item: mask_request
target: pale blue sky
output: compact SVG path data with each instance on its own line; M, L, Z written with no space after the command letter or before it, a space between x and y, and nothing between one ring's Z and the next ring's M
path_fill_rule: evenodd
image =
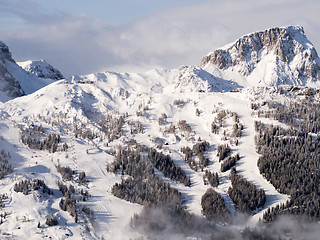
M157 0L159 1L151 0L95 0L91 1L87 0L36 0L35 2L39 4L40 8L47 13L51 14L62 11L70 13L83 13L87 14L93 18L103 20L111 24L122 24L133 20L139 18L148 16L152 14L163 10L185 6L202 2L195 0Z
M49 16L53 16L63 14L87 14L91 19L101 20L109 24L114 25L124 24L137 19L146 17L158 12L166 10L190 5L207 1L205 0L161 0L157 1L151 0L95 0L91 1L87 0L0 0L0 8L1 12L0 19L3 24L0 25L1 29L15 29L30 26L31 22L25 20L33 20L31 19L27 19L31 13L36 14L40 13Z
M44 59L60 70L67 76L75 74L87 74L106 70L126 72L141 72L160 67L169 69L179 67L183 65L199 65L202 57L215 49L231 42L248 33L276 26L297 25L302 25L310 41L315 45L316 49L320 52L320 0L270 0L266 1L244 0L111 0L0 0L0 40L8 45L16 61Z

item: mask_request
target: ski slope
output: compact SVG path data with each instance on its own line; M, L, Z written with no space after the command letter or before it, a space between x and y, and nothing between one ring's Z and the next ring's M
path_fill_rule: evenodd
M163 146L162 151L166 154L170 154L176 165L181 167L191 179L191 187L186 187L169 179L163 178L181 192L187 210L202 217L201 198L209 186L203 183L203 172L191 170L184 160L184 156L180 151L181 147L192 146L199 139L208 141L211 145L205 156L211 160L208 169L219 173L220 184L216 190L224 198L228 208L233 215L237 212L227 192L232 183L228 178L230 170L222 174L216 151L217 146L228 142L221 134L211 134L211 124L218 108L237 113L244 127L239 146L232 145L233 154L239 153L241 158L236 166L240 174L260 188L266 191L267 201L263 209L259 209L249 220L248 225L255 224L267 208L285 202L289 197L277 192L272 185L260 175L257 165L258 155L255 150L254 137L254 120L250 108L250 96L246 91L234 92L190 92L192 82L177 91L171 72L166 73L155 71L142 76L135 75L108 73L58 81L39 90L32 94L12 100L2 105L1 135L6 143L5 148L14 154L14 172L3 179L1 191L10 193L10 199L6 204L6 209L11 209L12 213L1 227L18 238L33 233L39 239L46 235L59 240L65 237L92 239L98 239L102 236L106 239L125 239L136 234L129 228L132 215L141 211L142 206L124 201L113 196L111 190L113 184L120 181L122 177L106 172L106 165L114 159L109 153L111 148L132 138L149 147L156 146L155 139L161 139L169 144ZM94 109L101 112L110 112L128 113L128 120L140 121L144 129L143 133L130 134L124 125L125 135L107 145L100 139L90 141L76 138L66 129L46 123L44 119L50 119L55 122L65 121L69 127L75 122L88 122L88 116L84 109ZM90 184L86 187L74 182L65 182L69 184L74 184L77 190L88 190L91 196L87 202L80 202L80 206L85 205L95 211L94 222L85 221L85 215L79 224L75 224L73 218L59 208L59 201L62 196L55 183L62 178L55 168L58 164L71 167L74 171L85 171ZM18 124L40 124L61 134L62 143L67 143L69 147L67 153L59 151L53 154L43 151L30 149L20 142ZM54 196L48 196L40 200L36 193L26 196L21 193L17 193L12 190L15 181L25 179L38 178L43 179L54 192ZM179 132L175 135L164 134L163 129L172 123L177 124L179 120L186 120L193 130L188 136ZM53 212L64 226L47 227L44 223L45 217ZM162 112L167 114L167 122L162 127L158 123L158 119ZM142 116L135 115L141 105L149 107ZM225 132L230 133L232 126L231 120L226 119ZM178 99L185 102L184 107L178 107L173 102ZM22 221L26 215L30 220L26 223ZM195 113L197 108L200 112L199 117ZM38 221L42 228L36 228ZM95 129L94 125L88 125L89 128ZM25 206L32 205L32 209ZM125 95L124 89L128 91Z
M0 92L0 129L0 148L10 153L11 157L9 161L14 171L0 180L0 193L7 194L8 198L4 200L5 207L0 212L7 215L0 226L0 235L5 239L19 239L30 235L34 239L135 239L144 235L132 230L130 223L133 216L140 213L143 206L125 201L112 195L112 186L129 176L107 172L105 167L115 159L111 153L119 146L125 146L133 139L139 144L170 155L175 165L181 167L191 180L191 186L187 187L166 177L156 169L154 173L181 193L183 205L188 211L202 218L201 198L209 187L203 182L204 171L191 169L185 161L181 148L187 146L191 148L202 141L207 141L210 145L204 156L209 159L209 165L202 169L218 173L220 185L214 189L222 196L232 216L238 216L238 211L228 194L228 190L231 186L230 171L221 172L217 149L219 145L230 144L232 157L239 153L240 159L236 164L237 172L251 183L266 192L266 204L261 208L256 210L241 223L235 223L239 229L256 226L266 209L288 201L290 196L281 194L261 175L257 166L259 155L256 150L254 124L256 120L274 124L284 125L273 120L258 118L251 108L251 103L275 100L280 102L291 101L277 93L279 84L287 84L297 86L319 87L319 81L315 81L315 75L319 72L305 72L299 63L304 61L304 65L316 70L320 62L311 43L307 40L301 27L287 28L298 31L295 41L283 42L294 44L287 47L297 50L297 54L288 62L280 61L276 47L281 46L262 46L258 53L250 50L255 49L249 44L249 52L243 60L227 69L220 68L208 61L203 67L185 66L171 70L157 69L144 73L127 73L105 72L73 77L61 80L43 79L33 76L11 61L6 62L6 68L19 82L26 95L18 98L12 99ZM61 141L56 152L31 149L21 142L21 130L40 125L49 133L55 133L61 135ZM75 188L73 195L77 200L77 210L79 217L77 221L59 206L63 197L57 185L58 181ZM14 191L15 183L26 179L31 180L36 178L43 180L53 192L53 196L33 189L29 195ZM58 165L72 168L74 179L65 181L57 170ZM243 127L241 137L232 135L235 113ZM238 55L239 48L232 43L221 50L230 52L225 54L234 57ZM49 214L54 214L60 223L56 226L48 226L44 223ZM212 133L211 125L221 112L223 116L217 133ZM115 125L109 124L121 118L125 119L118 133L114 133ZM96 213L92 219L82 212L83 205L88 207ZM78 181L78 176L83 170L88 180L87 185ZM180 129L178 123L183 120L191 127L190 131ZM88 198L82 198L83 192L88 192ZM304 74L304 79L297 79L298 74ZM63 151L63 143L68 145L67 151ZM103 126L99 125L100 119L104 119ZM160 123L159 118L165 116L165 120ZM174 132L167 130L174 125ZM108 131L103 131L103 127L109 127ZM134 122L141 129L135 129ZM251 38L254 34L241 39ZM199 163L198 156L193 158ZM79 133L79 129L88 131ZM305 60L305 56L312 56Z

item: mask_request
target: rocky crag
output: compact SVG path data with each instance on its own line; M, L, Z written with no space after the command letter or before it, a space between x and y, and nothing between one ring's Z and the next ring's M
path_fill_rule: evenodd
M16 62L12 59L9 49L4 43L0 41L0 92L2 92L9 97L12 98L18 97L24 95L24 92L21 87L19 83L12 75L8 70L6 66L6 62L8 61L14 63Z
M294 83L300 85L305 85L316 81L320 76L320 63L318 55L314 47L305 35L304 30L301 26L291 26L287 27L277 27L243 36L235 42L213 52L203 57L200 65L203 69L210 63L222 71L227 70L239 73L244 77L248 77L256 70L265 73L264 75L269 75L269 79L262 79L267 85L290 84ZM272 70L275 74L266 74Z

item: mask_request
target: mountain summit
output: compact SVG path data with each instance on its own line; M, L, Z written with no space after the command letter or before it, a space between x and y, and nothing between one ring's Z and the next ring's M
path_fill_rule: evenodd
M64 77L60 71L48 63L44 60L33 61L29 60L29 61L22 62L18 62L18 65L24 69L26 71L40 78L43 78L57 80L64 79Z
M320 61L317 53L314 47L305 35L303 27L299 26L290 26L286 27L277 27L243 36L235 42L213 52L202 58L200 67L207 69L213 73L224 76L227 79L231 78L236 81L240 79L241 84L252 86L272 86L284 84L297 85L317 85L316 81L320 75Z

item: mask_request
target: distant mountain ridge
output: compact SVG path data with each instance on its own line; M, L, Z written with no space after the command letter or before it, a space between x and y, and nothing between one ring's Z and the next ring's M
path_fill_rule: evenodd
M302 26L288 26L286 27L277 27L245 35L234 42L212 52L203 57L199 67L185 66L170 70L155 70L142 74L127 73L123 74L111 72L91 74L84 76L74 76L73 79L104 81L110 82L118 78L118 83L123 82L123 86L130 86L134 81L137 89L144 89L149 88L156 92L165 89L171 92L215 92L228 91L246 87L259 87L285 85L307 86L320 88L320 60L314 47L305 34ZM6 101L13 98L32 93L53 82L64 78L61 72L43 60L16 63L12 57L8 47L0 41L0 101Z
M289 26L287 27L277 27L243 36L234 42L203 57L200 66L206 70L211 63L211 72L226 72L227 77L233 76L230 72L240 75L240 78L247 78L248 82L247 84L257 86L266 85L273 86L281 84L300 85L313 85L320 76L320 61L317 53L314 47L305 35L303 27L299 26ZM256 79L250 79L251 75Z

